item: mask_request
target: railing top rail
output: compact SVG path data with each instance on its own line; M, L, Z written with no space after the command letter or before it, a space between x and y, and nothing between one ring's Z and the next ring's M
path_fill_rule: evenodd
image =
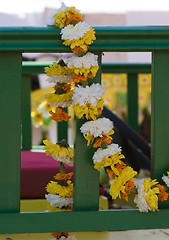
M89 51L111 52L112 51L150 51L164 49L169 49L169 26L149 26L129 27L125 26L117 27L105 26L107 27L94 27L96 32L96 40L89 49ZM42 52L70 52L69 48L64 46L60 37L60 30L53 27L0 27L0 51Z
M151 64L147 63L102 63L102 73L142 73L151 73ZM23 61L22 64L22 73L25 74L35 74L44 73L44 67L51 65L54 62L45 62L27 61Z

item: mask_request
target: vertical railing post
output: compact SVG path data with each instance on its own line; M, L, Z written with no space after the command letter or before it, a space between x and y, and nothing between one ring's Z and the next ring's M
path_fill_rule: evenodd
M22 80L22 150L30 150L32 147L32 136L31 119L31 105L30 101L31 89L31 75L23 75Z
M68 142L68 122L66 121L62 121L64 122L57 122L57 140L58 142L62 140L62 139L66 139ZM69 109L65 108L65 112L67 112L67 110Z
M127 102L128 106L128 123L137 133L138 131L138 77L137 79L138 75L137 73L129 73L128 76L127 92L128 100Z
M94 150L92 146L87 147L87 143L82 134L80 131L80 128L85 121L87 120L83 119L76 119L76 133L75 152L74 173L75 174L74 179L74 210L77 211L81 211L88 210L86 211L98 210L99 208L99 173L98 171L94 169L93 164L92 158L94 153ZM99 58L99 65L100 67L96 77L91 82L90 80L90 84L98 82L101 83L101 53L98 54Z
M1 79L0 83L1 95L0 107L1 111L0 126L1 126L0 131L1 140L0 149L0 190L1 194L0 203L0 212L10 213L19 212L20 210L20 159L21 137L21 120L20 122L21 114L21 70L22 72L21 63L21 53L15 53L10 52L6 53L0 53L0 73Z
M152 177L160 180L163 174L169 170L169 111L168 109L169 99L169 50L162 51L154 51L152 57L152 98L151 102L152 102L151 132L152 159Z

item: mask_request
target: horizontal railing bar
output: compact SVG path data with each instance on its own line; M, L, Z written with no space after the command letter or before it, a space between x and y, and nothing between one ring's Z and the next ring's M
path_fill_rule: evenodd
M94 27L96 34L96 40L89 49L89 51L109 52L116 51L138 51L142 52L163 49L169 49L169 26L141 26L137 27L129 26L113 27ZM53 27L0 27L0 34L1 37L0 42L0 51L4 51L39 52L70 52L70 48L63 46L63 42L60 35L60 30Z
M96 231L111 231L115 230L117 231L124 230L147 229L164 228L169 228L169 209L161 209L159 212L141 213L137 210L129 210L89 211L66 212L48 213L24 213L2 214L0 216L0 234L21 233L25 233L29 232L33 233L50 232L62 232L69 231L67 232Z
M102 73L127 73L125 74L132 73L151 73L151 64L129 63L103 63L102 66ZM24 61L22 64L22 74L37 74L44 73L44 67L46 67L52 64L52 62L44 62L28 61Z

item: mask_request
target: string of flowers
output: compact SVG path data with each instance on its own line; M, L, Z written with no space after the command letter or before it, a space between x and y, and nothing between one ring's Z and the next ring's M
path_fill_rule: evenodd
M58 62L44 69L48 77L47 81L54 84L54 92L50 93L45 96L50 105L56 108L54 112L50 110L51 119L57 121L69 121L70 117L63 109L72 104L77 118L85 118L86 122L79 128L87 141L87 145L93 144L93 148L98 148L93 156L94 168L99 171L104 167L112 181L109 192L113 199L119 198L123 198L128 202L128 196L133 188L136 187L138 192L134 200L140 211L153 211L158 210L158 200L165 201L168 196L163 187L156 180L146 179L136 183L134 178L138 173L128 166L127 167L123 160L124 158L121 147L116 144L111 143L112 137L114 133L113 124L108 118L99 118L103 109L103 100L104 90L99 83L88 85L88 78L93 79L96 75L99 68L98 60L98 56L88 52L88 47L96 39L94 29L87 24L78 10L73 7L68 8L62 3L61 8L55 11L49 18L48 25L53 25L61 29L61 38L65 46L69 46L72 51L75 55L67 59L62 59ZM68 210L72 209L73 184L70 180L73 174L67 174L63 163L73 166L73 149L71 149L65 140L55 144L50 143L48 140L44 140L45 152L56 160L60 162L60 173L54 177L56 181L51 181L46 187L48 194L45 196L50 205L49 211L56 211L57 209ZM53 233L54 239L75 239L74 235L69 238L68 233Z

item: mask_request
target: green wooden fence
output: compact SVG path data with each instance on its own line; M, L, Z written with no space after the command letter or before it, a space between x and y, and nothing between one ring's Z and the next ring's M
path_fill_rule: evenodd
M39 28L19 27L17 28L0 28L0 73L1 99L0 103L2 116L0 119L0 133L1 138L0 153L0 190L1 194L0 203L0 233L11 233L71 231L95 231L118 230L137 229L160 228L169 228L169 202L162 206L159 212L152 213L141 213L137 210L128 210L98 211L99 207L99 175L97 171L93 169L92 160L93 149L86 147L86 143L79 129L82 124L83 120L77 120L76 125L75 159L74 204L74 212L40 213L20 213L20 159L21 137L21 110L27 111L24 107L24 102L21 101L21 95L25 94L21 89L22 68L21 57L21 52L69 52L70 50L61 43L59 31L53 28ZM169 168L169 160L168 162L169 150L168 145L169 133L168 129L169 115L167 109L169 84L168 80L169 72L169 27L95 27L97 40L91 46L89 50L98 54L101 64L101 56L102 52L130 51L139 52L145 51L152 52L152 138L152 177L160 180L162 176ZM99 82L101 78L101 68L94 80Z

